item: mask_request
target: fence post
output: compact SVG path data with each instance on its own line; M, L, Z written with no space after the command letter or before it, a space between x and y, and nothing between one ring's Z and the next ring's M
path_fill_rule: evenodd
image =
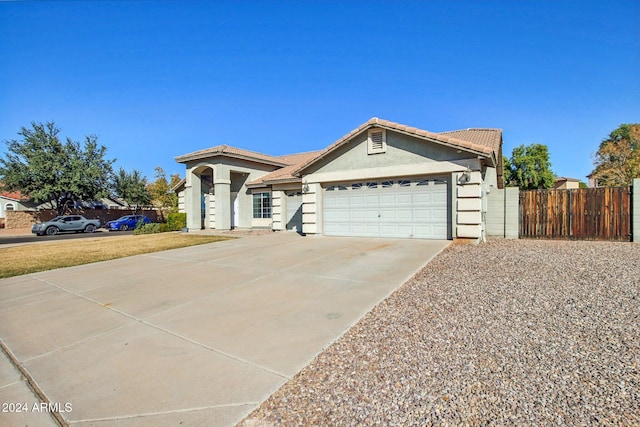
M640 243L640 178L635 178L632 182L632 189L631 199L632 205L631 209L632 223L632 234L631 238L632 242Z
M505 238L514 239L519 238L519 234L520 226L519 222L520 218L519 209L519 187L505 187L504 198L505 207L504 218L504 228Z

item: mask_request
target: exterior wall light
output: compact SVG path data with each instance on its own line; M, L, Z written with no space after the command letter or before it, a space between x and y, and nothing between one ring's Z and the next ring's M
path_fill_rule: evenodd
M304 182L302 188L302 192L304 193L308 193L310 189L308 183L306 182Z
M458 183L462 185L466 184L470 180L471 176L471 171L470 169L466 169L461 175L458 181Z

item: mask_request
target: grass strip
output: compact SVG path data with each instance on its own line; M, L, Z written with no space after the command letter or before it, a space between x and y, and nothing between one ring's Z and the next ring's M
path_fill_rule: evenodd
M0 278L5 278L49 270L127 257L129 256L185 247L210 243L232 239L228 237L186 234L187 233L165 233L141 235L132 235L104 238L91 238L23 245L0 249Z

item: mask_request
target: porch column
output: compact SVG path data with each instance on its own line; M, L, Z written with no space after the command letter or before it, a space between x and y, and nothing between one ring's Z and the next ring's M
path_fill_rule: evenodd
M186 176L185 192L184 196L185 210L187 218L187 227L191 230L201 230L201 184L200 177L194 173L192 169L188 169Z
M215 166L214 173L215 208L215 228L218 230L231 230L231 194L230 190L231 184L230 174L229 169L219 164Z

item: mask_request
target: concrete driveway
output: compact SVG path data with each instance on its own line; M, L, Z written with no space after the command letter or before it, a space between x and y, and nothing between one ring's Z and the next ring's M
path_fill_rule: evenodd
M446 241L305 237L292 233L276 233L222 242L0 280L0 338L14 360L0 353L0 425L55 425L51 413L54 408L63 422L75 426L233 425L250 412L372 308L450 243ZM43 407L21 374L27 375L50 407Z

